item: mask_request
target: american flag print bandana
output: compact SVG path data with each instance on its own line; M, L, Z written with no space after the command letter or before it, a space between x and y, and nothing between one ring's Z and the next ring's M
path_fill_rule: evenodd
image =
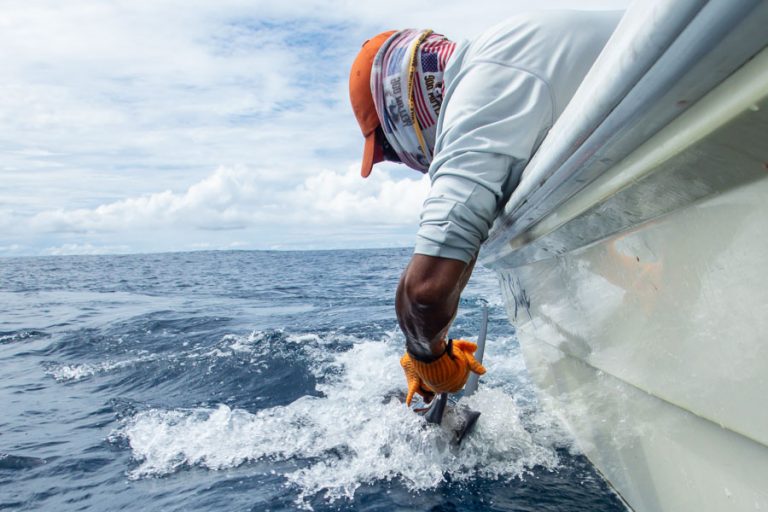
M381 46L374 60L371 77L371 89L376 110L386 138L402 162L414 169L426 173L433 158L437 124L442 102L443 88L443 71L456 45L442 35L415 29L405 29L394 34ZM410 70L414 72L413 79L409 81ZM419 141L419 132L422 136L424 144Z

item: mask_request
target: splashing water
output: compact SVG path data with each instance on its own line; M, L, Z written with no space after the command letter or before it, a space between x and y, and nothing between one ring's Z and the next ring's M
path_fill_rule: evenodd
M187 466L198 466L214 470L236 467L246 462L264 459L276 461L303 460L301 467L285 475L288 483L299 488L299 500L322 492L330 502L342 497L352 498L360 485L381 480L402 479L411 490L432 489L448 479L459 481L480 477L509 479L523 474L535 466L555 470L559 463L552 438L563 444L569 443L564 434L541 436L548 441L544 444L525 429L514 399L499 389L483 388L466 403L483 414L476 429L460 448L450 444L452 433L434 425L428 425L395 397L401 377L398 354L387 344L368 341L356 344L348 351L339 353L316 369L341 368L341 373L318 387L324 396L301 398L286 406L268 408L254 413L228 407L165 410L153 409L139 413L111 436L113 440L126 439L139 465L130 471L131 478L166 475ZM237 341L241 351L247 345Z

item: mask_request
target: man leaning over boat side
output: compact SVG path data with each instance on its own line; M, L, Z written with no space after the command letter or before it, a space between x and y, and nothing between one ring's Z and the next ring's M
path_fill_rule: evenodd
M469 279L482 242L487 238L492 222L519 182L524 167L567 104L618 23L621 13L600 11L543 11L516 16L490 29L472 41L456 43L430 30L408 29L381 33L364 43L353 64L350 76L350 99L365 140L361 174L368 178L374 164L385 160L402 163L431 177L431 190L423 205L414 253L401 278L396 293L396 316L406 339L406 351L401 360L408 386L407 405L418 392L428 403L436 393L460 391L472 371L481 374L486 370L474 359L475 343L448 339L448 331L457 310L460 295Z

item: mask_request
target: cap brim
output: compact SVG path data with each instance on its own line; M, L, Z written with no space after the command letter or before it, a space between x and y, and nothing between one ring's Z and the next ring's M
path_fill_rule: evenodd
M381 150L376 142L375 130L365 137L364 149L361 170L361 176L367 178L371 173L373 165L384 160L382 151Z

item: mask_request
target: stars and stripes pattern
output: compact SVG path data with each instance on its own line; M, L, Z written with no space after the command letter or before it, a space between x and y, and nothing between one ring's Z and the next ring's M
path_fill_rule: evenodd
M413 90L416 117L422 129L430 128L436 124L439 113L442 96L442 72L450 56L455 48L455 44L440 35L432 35L421 46L419 50L419 61L418 69L424 76L415 81ZM434 84L432 92L425 90L426 75L431 75Z
M371 86L375 107L386 138L402 162L414 169L426 173L432 160L438 119L442 102L443 71L455 47L454 43L439 34L415 29L405 29L394 34L382 45L374 60L372 71Z
M438 71L438 54L433 52L422 50L421 55L421 68L422 72L429 72L433 73Z
M455 43L443 38L441 40L427 41L422 45L422 62L424 62L424 55L434 55L437 61L428 69L424 66L423 71L435 72L439 69L445 69L448 60L452 54L455 48ZM429 57L431 64L434 60L433 57Z
M414 94L415 113L420 126L423 130L429 128L435 124L437 116L433 114L431 110L427 105L427 99L420 80L414 80Z

